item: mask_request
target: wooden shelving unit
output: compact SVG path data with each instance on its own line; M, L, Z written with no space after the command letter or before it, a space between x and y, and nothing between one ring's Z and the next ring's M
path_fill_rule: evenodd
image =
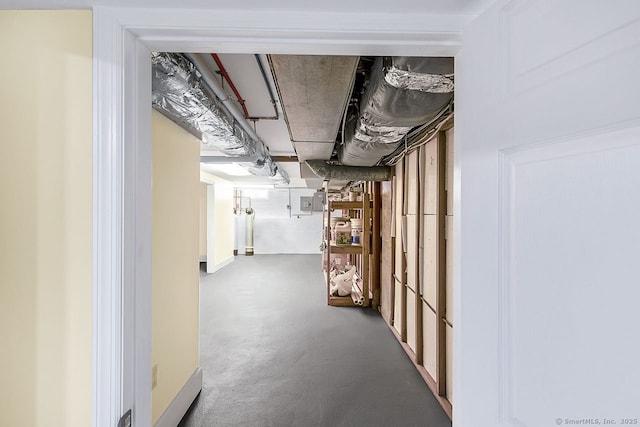
M362 197L362 201L328 201L328 207L326 213L327 218L326 237L327 247L326 268L327 304L333 306L356 306L351 296L341 297L330 296L330 282L331 254L345 254L352 255L352 262L357 268L362 280L362 287L361 291L364 299L362 306L367 308L370 304L369 257L371 252L370 247L370 231L371 205L369 195L365 193ZM330 234L330 228L331 218L333 211L346 209L352 212L360 212L360 218L362 219L363 227L360 245L340 246L331 243Z

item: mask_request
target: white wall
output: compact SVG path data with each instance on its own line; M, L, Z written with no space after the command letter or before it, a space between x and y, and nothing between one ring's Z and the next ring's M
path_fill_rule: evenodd
M322 212L300 212L300 196L310 197L316 192L312 189L242 189L243 200L243 207L249 206L246 197L251 197L251 206L255 209L254 254L320 254L319 246L321 242L322 226ZM245 224L246 216L242 214L236 216L238 250L241 255L245 253ZM291 205L291 215L287 206Z
M234 227L233 204L233 189L230 184L219 179L215 184L215 219L214 223L215 231L215 257L214 261L216 265L220 265L233 259L234 241L235 231Z
M92 401L92 178L92 13L88 11L0 11L0 49L3 53L0 71L0 425L16 427L85 427L91 425Z

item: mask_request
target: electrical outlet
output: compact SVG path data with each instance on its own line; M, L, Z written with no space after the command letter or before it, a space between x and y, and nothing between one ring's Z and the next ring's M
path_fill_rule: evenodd
M154 364L152 368L152 390L156 388L158 380L158 364Z

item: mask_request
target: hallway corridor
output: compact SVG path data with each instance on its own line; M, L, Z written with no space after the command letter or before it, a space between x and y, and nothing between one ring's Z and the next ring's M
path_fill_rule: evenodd
M320 255L257 255L253 257L238 256L232 264L213 274L201 273L200 296L200 364L204 372L202 392L180 424L184 427L214 426L299 427L409 426L432 427L452 426L450 422L379 314L371 309L330 307L326 305L324 278L320 268Z

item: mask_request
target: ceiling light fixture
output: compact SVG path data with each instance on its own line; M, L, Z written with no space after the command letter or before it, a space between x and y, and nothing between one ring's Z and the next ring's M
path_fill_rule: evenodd
M201 163L204 167L205 170L210 170L214 172L220 172L230 176L250 176L251 174L248 170L237 164L233 163L225 164L221 164Z

